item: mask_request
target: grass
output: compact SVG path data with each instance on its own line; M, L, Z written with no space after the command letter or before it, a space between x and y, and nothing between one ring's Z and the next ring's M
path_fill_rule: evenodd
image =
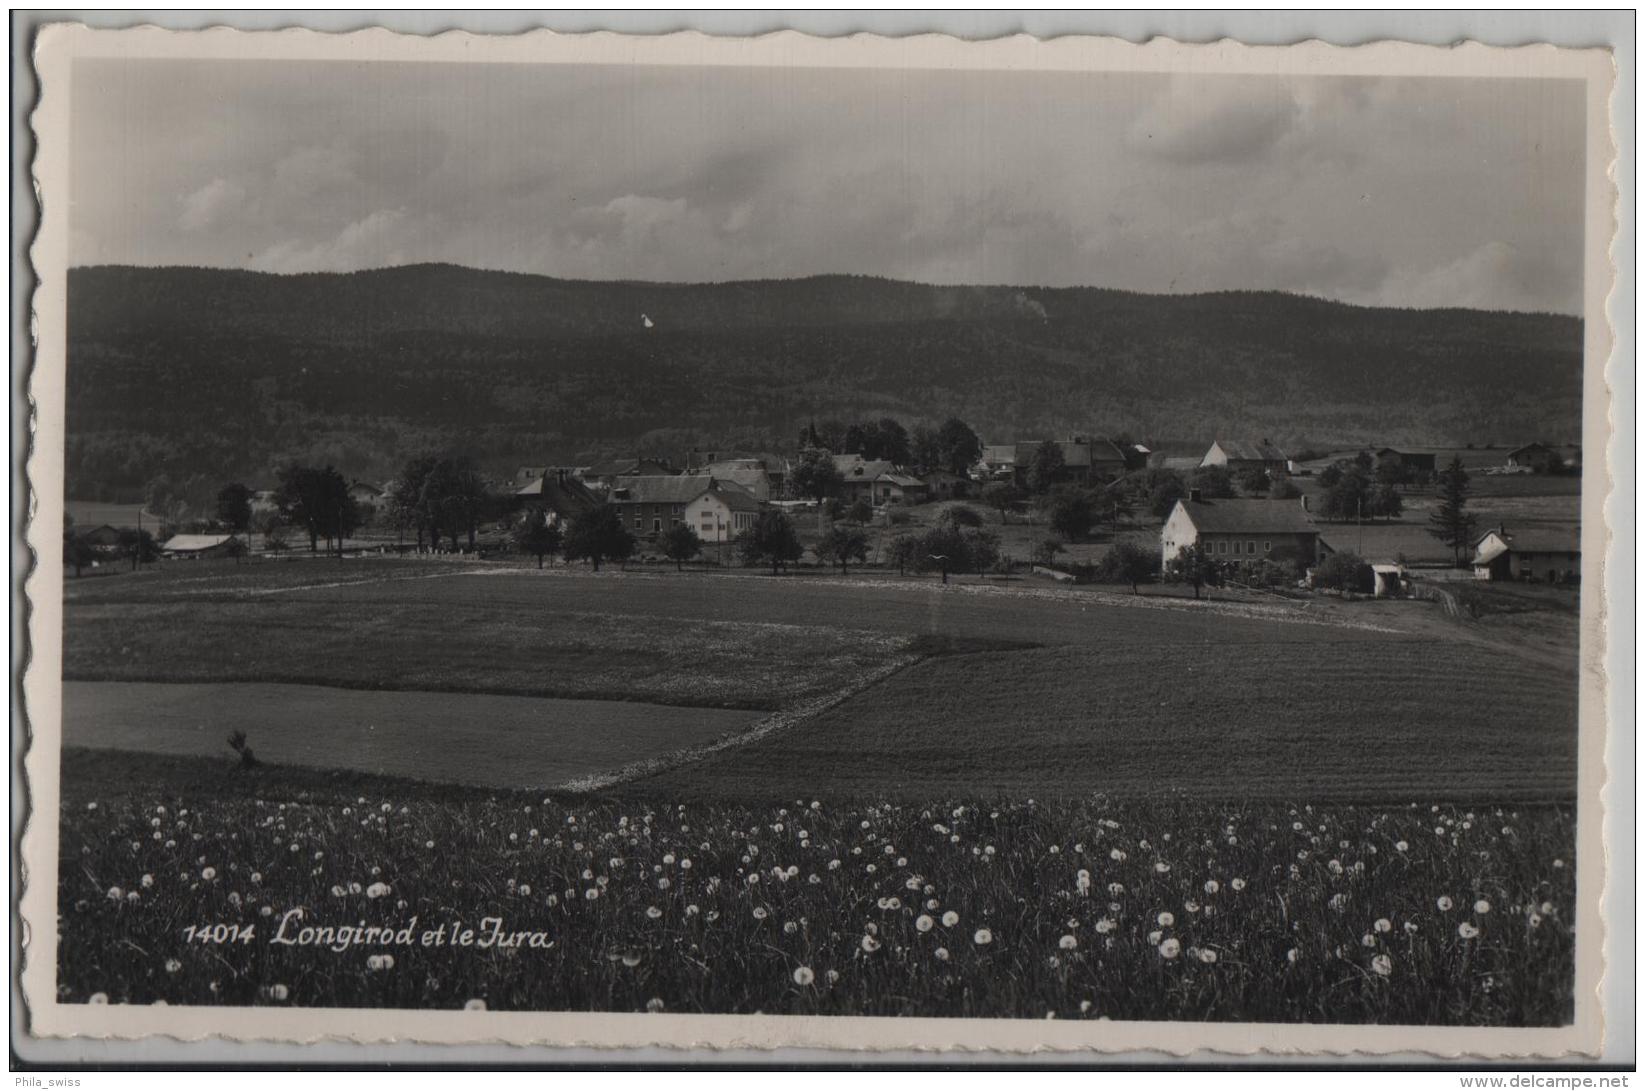
M631 788L645 798L731 798L761 791L822 793L826 798L919 800L948 795L1046 798L1100 792L1131 798L1174 792L1185 798L1338 801L1565 799L1575 795L1576 678L1467 644L1436 642L1420 644L1375 642L1265 646L1218 642L1162 649L1117 643L1109 648L1070 647L970 655L922 663L793 729L635 783Z
M327 687L253 683L177 683L65 682L63 697L63 737L66 745L224 758L231 756L224 740L231 729L244 730L260 761L278 766L312 766L508 788L540 788L610 769L666 751L697 745L746 728L756 714L744 711L472 694L353 691Z
M494 1009L978 1016L1474 1025L1557 1025L1573 1015L1574 814L1566 807L1220 805L1168 798L982 803L933 797L918 803L835 804L822 797L706 804L479 793L337 774L241 774L198 760L64 752L58 998L64 1002L459 1008L478 1002ZM411 942L318 948L270 942L294 909L307 925L408 928ZM486 936L488 916L506 933L537 933L536 946L422 947L421 933L458 924ZM219 923L252 929L246 942L188 942L184 929Z

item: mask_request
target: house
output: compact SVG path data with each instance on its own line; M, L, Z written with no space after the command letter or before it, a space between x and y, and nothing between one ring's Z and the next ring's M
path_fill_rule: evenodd
M717 480L733 482L761 501L771 499L773 489L769 474L764 462L757 458L732 458L711 462L694 469L693 473L710 475Z
M923 475L928 499L939 500L961 499L970 495L972 483L970 478L944 470L935 470Z
M112 525L107 523L85 530L75 530L74 537L95 551L113 550L120 545L120 530Z
M383 490L378 487L367 482L356 480L348 486L347 492L351 499L358 505L368 505L375 508L380 506L384 498Z
M1063 440L1054 440L1063 457L1063 469L1057 480L1086 484L1115 479L1124 475L1127 469L1126 455L1118 446L1107 440L1095 440L1082 436L1076 436ZM1015 446L1012 464L1014 475L1019 485L1027 485L1036 451L1044 441L1018 441Z
M1475 578L1481 580L1517 580L1553 583L1573 583L1580 581L1581 563L1580 533L1575 529L1532 529L1510 532L1501 524L1478 539L1472 563Z
M1281 475L1288 471L1288 460L1285 454L1265 438L1257 442L1225 440L1215 440L1199 463L1199 467L1224 466L1231 473L1236 474L1247 469L1255 468L1267 471L1271 475Z
M876 503L875 481L883 475L895 473L898 468L889 460L865 460L859 454L833 455L833 460L843 479L841 498L848 504L860 500Z
M584 484L595 491L610 491L620 479L647 476L675 475L675 471L666 461L649 458L626 458L601 461L579 470L579 475Z
M1009 480L1015 478L1017 444L983 445L981 456L975 468L976 475L980 478L994 480Z
M873 503L877 505L896 504L917 504L925 502L929 498L927 484L918 477L900 472L884 472L874 479L872 486Z
M706 543L720 543L732 541L753 525L763 505L761 501L743 490L716 486L706 489L685 505L683 521L697 532L699 538Z
M1416 452L1402 451L1389 447L1384 447L1372 452L1376 466L1379 471L1386 465L1393 465L1404 471L1403 476L1409 478L1431 477L1436 471L1436 455L1431 452Z
M687 523L687 506L708 491L747 492L732 482L720 481L709 475L649 475L621 478L611 492L608 500L617 510L624 526L637 536L654 536L674 525Z
M161 557L177 559L191 559L220 556L226 554L231 535L195 534L175 534L161 545Z
M1525 468L1536 473L1548 473L1562 468L1564 460L1558 452L1543 444L1533 442L1517 448L1509 452L1506 458L1506 466L1512 468Z
M548 525L553 526L569 520L597 506L600 501L567 467L539 467L536 476L526 480L515 489L513 496L514 507L519 510L535 509L544 513ZM521 477L517 472L515 481Z
M1226 564L1251 563L1265 559L1307 566L1315 564L1328 552L1304 504L1287 500L1243 499L1202 500L1195 489L1188 499L1176 501L1161 531L1162 568L1175 558L1182 547L1198 544L1213 561Z

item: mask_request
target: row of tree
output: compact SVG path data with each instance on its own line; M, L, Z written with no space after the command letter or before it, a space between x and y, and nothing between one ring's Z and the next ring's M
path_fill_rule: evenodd
M921 422L910 431L894 418L884 417L875 420L852 422L830 419L812 423L800 435L800 450L818 449L829 454L858 455L866 460L885 460L923 474L940 470L963 475L978 461L982 452L982 443L976 432L962 420L952 417L935 427Z

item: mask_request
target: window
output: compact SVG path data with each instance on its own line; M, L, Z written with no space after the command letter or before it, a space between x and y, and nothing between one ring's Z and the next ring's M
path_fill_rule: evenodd
M1228 549L1228 543L1224 540L1219 540L1216 544L1218 554L1226 554Z
M643 519L637 515L634 519L634 528L638 530L642 529L643 523Z
M1266 539L1263 543L1263 550L1264 554L1272 553L1272 542Z
M1256 554L1256 542L1250 539L1247 543L1247 554L1253 556Z
M656 533L661 531L661 518L653 518L653 532Z

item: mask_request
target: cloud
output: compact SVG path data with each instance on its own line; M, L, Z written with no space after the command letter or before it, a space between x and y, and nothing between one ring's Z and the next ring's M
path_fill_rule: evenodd
M1409 271L1389 278L1373 299L1386 305L1410 307L1460 307L1531 311L1558 309L1580 311L1581 277L1563 273L1553 262L1541 254L1501 241L1492 241L1455 260L1424 271Z
M1246 80L1172 80L1169 89L1139 115L1126 133L1131 148L1178 164L1204 164L1249 162L1275 146L1293 129L1303 111L1288 82L1271 79L1258 83Z
M376 210L362 219L348 224L334 237L314 242L291 240L275 243L254 256L249 267L262 271L286 273L307 272L341 272L401 264L408 262L408 217L405 209Z
M217 225L228 215L241 208L245 201L246 193L243 187L222 178L216 178L181 199L182 208L177 221L179 227L186 231L195 232L205 231Z

